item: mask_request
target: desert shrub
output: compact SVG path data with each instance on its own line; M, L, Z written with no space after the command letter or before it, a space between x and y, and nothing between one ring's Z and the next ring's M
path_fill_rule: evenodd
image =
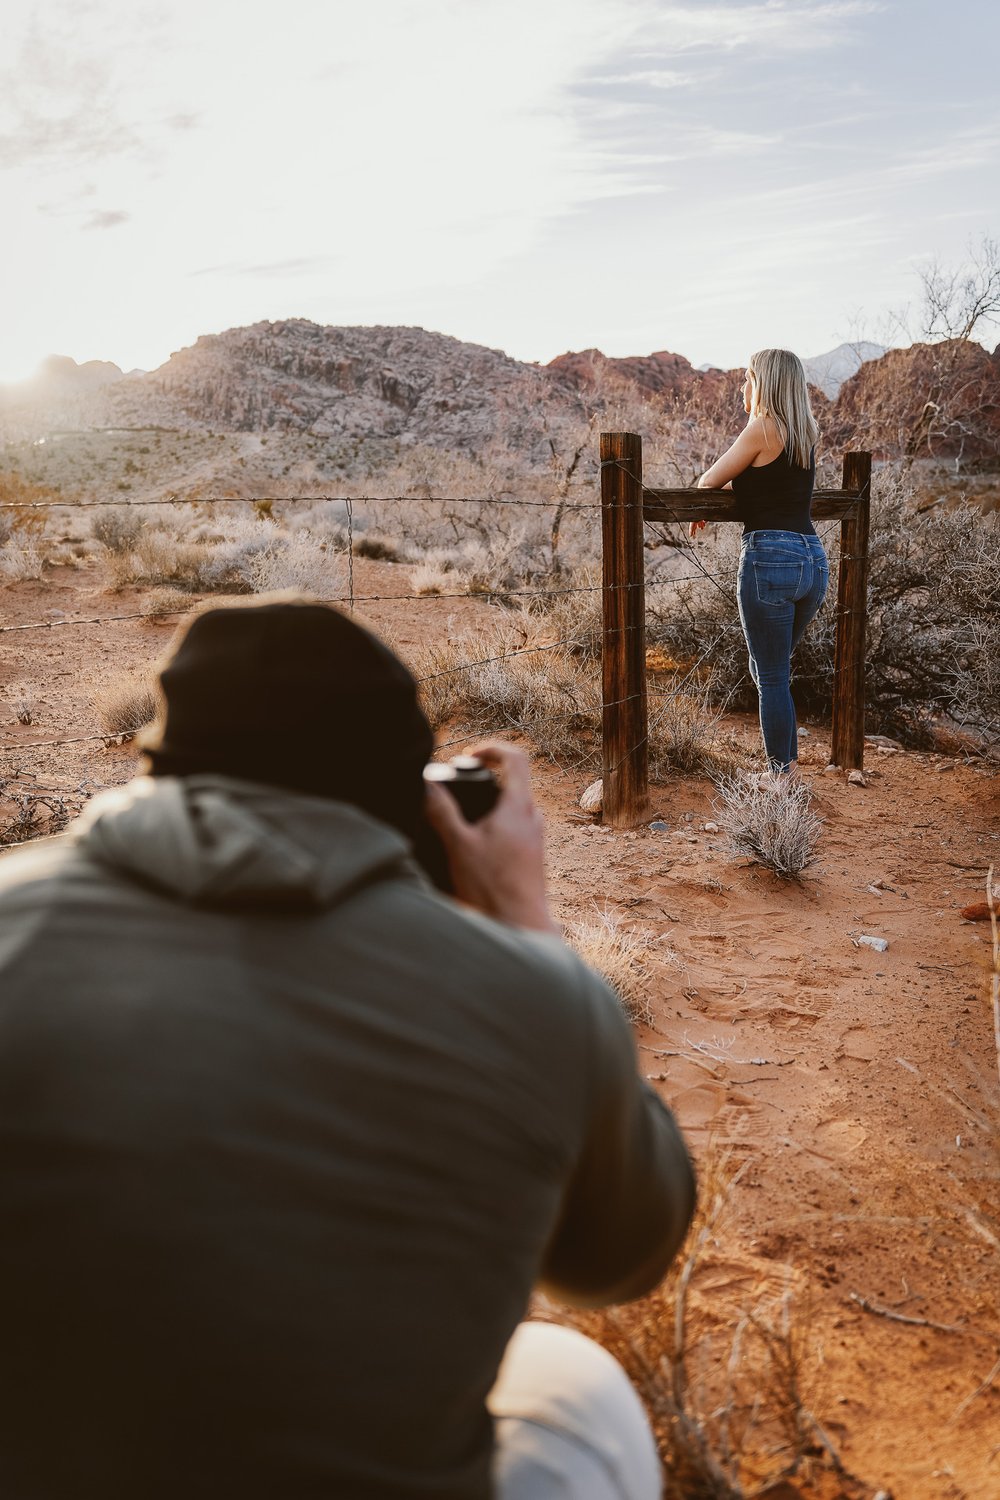
M719 781L719 821L732 851L760 863L784 878L795 878L810 864L815 855L823 821L813 812L808 788L794 776L763 777L743 772Z
M652 956L663 952L654 934L645 930L626 927L621 918L606 909L598 912L595 919L578 921L568 925L565 930L567 940L585 962L603 977L616 994L626 1017L634 1024L651 1025L653 1020L648 993L648 962Z
M143 602L143 611L156 621L166 620L177 614L187 614L189 607L189 601L183 591L173 586L167 585L152 589Z
M0 550L0 577L9 582L29 581L41 578L45 559L43 551L36 540L30 539L20 542L11 538Z
M892 474L885 481L873 517L869 625L867 643L868 702L873 725L912 743L932 743L935 721L942 713L996 742L1000 732L1000 514L983 515L969 505L913 513L908 481Z
M912 744L932 743L936 722L944 715L995 741L1000 731L1000 515L983 515L970 506L917 512L908 478L888 467L876 473L871 526L866 690L868 726ZM755 708L757 695L748 674L745 644L736 617L735 580L738 546L736 527L725 527L680 560L689 576L673 586L649 590L649 638L682 662L703 658L711 664L716 693L737 708ZM810 626L793 659L793 694L802 715L828 720L831 708L835 653L838 523L818 524L831 558L831 584L826 606Z
M154 719L158 702L155 678L149 673L122 671L110 677L93 690L92 701L99 728L110 737L130 737Z
M474 635L447 639L409 655L409 662L420 682L423 707L434 727L456 719L471 733L526 733L539 750L554 757L569 753L590 758L595 746L601 711L600 685L594 673L585 671L552 642L544 622L521 611Z
M58 489L28 480L16 472L0 472L0 547L13 537L23 541L28 537L40 538L48 531L51 515L47 502L58 501L61 497Z
M112 587L116 589L135 584L155 586L170 586L189 591L197 590L203 586L202 575L210 550L204 543L180 542L165 532L144 527L133 549L109 552L108 563Z
M200 572L200 585L204 590L232 593L249 593L253 591L252 570L258 556L273 550L276 530L272 522L253 513L249 513L241 509L224 516L219 524L220 540L206 557Z
M661 698L651 696L649 707L649 767L651 780L662 780L670 772L707 776L717 780L735 777L747 764L746 752L738 742L724 733L721 721L724 707L712 707L716 694L710 678L705 682L691 686Z
M291 535L275 534L269 547L257 552L250 558L245 575L254 594L290 590L320 598L331 598L341 593L344 581L344 572L339 556L325 544L318 541L304 530Z
M379 530L366 530L354 536L352 548L354 556L375 560L400 561L402 556L402 549L398 540Z
M197 586L205 591L238 594L270 592L291 589L323 599L339 595L343 584L343 567L332 543L314 536L304 528L289 531L256 512L240 511L221 518L216 524L221 540L214 546L204 549L197 568Z
M107 507L99 510L91 519L91 534L108 552L119 556L130 553L135 547L144 529L145 523L137 510L126 507Z

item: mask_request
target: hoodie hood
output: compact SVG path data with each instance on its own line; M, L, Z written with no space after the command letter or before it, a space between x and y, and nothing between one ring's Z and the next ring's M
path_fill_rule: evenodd
M88 856L132 878L192 904L224 908L317 909L331 907L370 881L394 877L421 878L407 842L399 833L348 804L225 777L141 777L94 800L74 828L74 840Z

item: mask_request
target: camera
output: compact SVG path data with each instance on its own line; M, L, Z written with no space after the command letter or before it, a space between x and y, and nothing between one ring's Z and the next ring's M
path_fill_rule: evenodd
M477 756L459 755L446 762L431 762L423 769L424 780L444 787L455 799L466 821L475 823L492 811L500 794L496 775Z

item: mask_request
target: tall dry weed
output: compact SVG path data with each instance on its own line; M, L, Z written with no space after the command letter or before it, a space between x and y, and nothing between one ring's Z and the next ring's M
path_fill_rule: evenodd
M158 695L154 673L123 670L109 677L92 691L92 701L99 728L110 738L130 738L155 718L158 704Z
M617 995L623 1011L630 1023L648 1026L652 1023L649 989L652 965L656 958L670 958L655 935L647 930L627 926L620 917L606 908L593 918L570 923L565 930L567 941L587 964L601 975Z
M665 1500L750 1500L792 1473L807 1479L810 1469L840 1467L835 1449L813 1411L804 1336L807 1320L796 1311L796 1274L790 1266L783 1275L769 1274L740 1301L721 1310L712 1271L719 1260L729 1268L740 1253L726 1222L733 1190L743 1170L732 1155L714 1152L701 1164L698 1206L687 1240L664 1281L650 1296L624 1307L581 1313L539 1298L539 1311L550 1320L570 1323L605 1346L624 1366L650 1413L663 1464Z

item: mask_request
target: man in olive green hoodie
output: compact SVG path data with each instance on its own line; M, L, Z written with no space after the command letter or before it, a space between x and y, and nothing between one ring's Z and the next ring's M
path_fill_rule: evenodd
M375 637L326 606L278 599L196 617L162 673L165 711L147 746L151 773L94 802L68 835L0 860L0 1489L11 1500L333 1500L466 1500L563 1495L649 1500L660 1491L651 1439L636 1398L611 1357L572 1331L520 1324L533 1286L585 1307L630 1299L655 1287L682 1240L695 1192L686 1150L670 1114L637 1077L632 1038L610 991L558 940L545 903L540 822L522 755L503 746L482 747L502 782L496 810L467 825L445 791L424 792L421 771L432 745L411 674ZM436 835L447 850L455 896L434 889L414 858Z

